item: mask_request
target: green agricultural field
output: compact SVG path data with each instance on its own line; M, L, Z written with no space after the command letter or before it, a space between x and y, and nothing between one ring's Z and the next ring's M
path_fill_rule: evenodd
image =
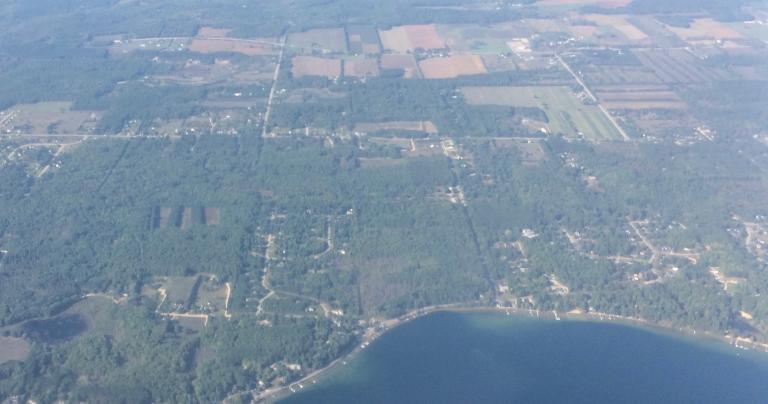
M569 87L563 86L518 86L514 87L465 87L461 89L467 103L471 105L494 105L518 107L537 108L544 110L549 120L548 125L550 133L561 133L568 137L584 137L594 141L603 141L621 138L620 134L597 106L584 104L576 96Z
M505 42L510 38L518 36L518 33L501 27L494 26L490 27L481 27L474 25L452 25L438 25L438 31L441 37L445 39L453 51L478 53L483 54L491 54L508 53L511 51Z

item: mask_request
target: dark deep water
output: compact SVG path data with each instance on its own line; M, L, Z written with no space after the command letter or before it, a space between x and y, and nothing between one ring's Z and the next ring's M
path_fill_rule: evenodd
M720 342L686 337L608 322L541 320L495 313L460 313L442 312L423 317L388 332L345 365L331 371L317 383L284 398L285 403L655 403L768 403L768 354L741 350Z

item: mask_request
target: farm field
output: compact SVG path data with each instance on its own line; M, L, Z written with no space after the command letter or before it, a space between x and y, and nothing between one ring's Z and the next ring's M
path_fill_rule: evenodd
M182 230L185 230L189 228L192 224L193 219L192 212L192 208L188 207L186 207L181 210L181 215L180 224L179 228Z
M661 81L651 68L644 66L623 66L601 65L595 65L586 67L582 70L586 80L591 85L599 86L610 85L624 85L647 84L661 84Z
M617 139L621 136L612 124L596 106L583 104L576 96L569 87L562 86L540 87L522 86L518 87L464 87L460 89L469 105L497 105L517 107L535 107L544 110L549 120L549 133L561 133L568 137L584 137L594 141L603 141Z
M416 61L412 55L400 54L385 54L381 56L380 63L381 69L403 70L403 78L414 78L419 76L419 70Z
M390 51L398 53L408 53L416 51L417 49L430 50L441 49L446 48L446 42L440 37L435 24L427 25L411 25L397 26L387 30L380 30L379 33L383 47Z
M204 207L203 212L205 225L210 226L220 225L220 208Z
M354 130L360 132L368 132L370 133L382 131L409 131L424 132L430 134L437 134L438 131L436 126L430 121L390 121L392 122L369 123L359 123L355 124Z
M481 56L483 64L488 72L492 73L494 72L513 71L519 69L518 63L515 62L516 57L506 56L502 56L495 54L485 54Z
M576 23L573 24L575 25L571 25L566 28L568 33L581 40L592 42L596 42L599 37L605 34L606 28L595 25L583 25Z
M477 54L496 54L509 52L510 48L507 43L516 39L526 38L535 32L523 23L515 22L510 23L495 24L490 26L466 25L442 25L438 25L438 32L441 37L445 39L446 46L450 48L453 52L469 52Z
M455 78L461 76L482 74L487 73L487 71L480 56L476 55L462 54L450 56L426 59L419 61L419 67L424 77L428 79L438 79Z
M252 40L228 38L193 38L189 43L187 47L188 51L205 54L222 53L237 53L249 56L255 56L274 55L279 52L274 45L264 40Z
M716 21L711 18L697 18L692 21L689 27L678 27L669 25L665 25L667 29L675 33L680 39L688 41L699 39L715 39L719 40L734 39L742 39L743 35L726 24Z
M117 0L5 1L0 28L0 271L0 402L274 402L324 380L323 369L359 353L388 329L434 310L488 308L566 319L571 316L624 317L720 337L768 351L768 239L768 7L749 0L663 0L337 0L237 2Z
M381 47L378 32L373 26L364 25L366 26L355 25L347 27L347 33L349 48L349 52L356 54L360 54L373 55L381 53Z
M204 38L215 38L226 37L232 30L228 28L219 28L204 26L199 29L197 33L197 37Z
M648 38L647 34L628 21L628 16L624 15L613 15L591 14L581 15L580 17L597 24L601 27L618 30L628 41L640 41Z
M321 29L313 29L303 32L290 34L287 39L287 45L295 49L306 51L318 50L322 53L343 53L347 51L346 42L346 34L344 28L323 28Z
M342 61L339 59L322 58L313 56L295 56L292 60L292 69L291 71L294 77L298 78L306 76L321 76L331 78L340 77L342 74Z
M666 49L664 50L637 50L633 52L636 57L658 77L665 83L692 83L716 80L725 80L731 77L729 73L723 70L703 66L696 56L682 49Z
M662 86L630 86L626 87L618 86L612 86L608 87L597 87L595 94L603 106L609 109L684 109L688 107L680 98L677 94Z
M377 77L380 73L379 64L377 59L367 58L352 58L344 60L343 68L345 76L358 77L356 78L371 77Z
M287 91L279 96L278 100L282 103L296 104L301 103L328 100L335 100L342 99L348 95L344 93L335 92L325 88L300 88Z
M535 32L540 33L546 33L567 32L570 25L566 23L561 20L556 19L538 18L529 18L522 21Z
M32 104L19 104L0 112L0 133L52 134L79 134L92 132L101 115L95 111L84 111L72 110L72 102L43 102Z
M189 229L192 225L201 225L212 226L220 223L220 209L215 207L178 207L174 208L170 207L154 207L152 215L152 229L163 229L173 227L183 230Z
M154 219L156 228L165 229L171 222L173 209L169 207L158 207L155 212L156 218Z

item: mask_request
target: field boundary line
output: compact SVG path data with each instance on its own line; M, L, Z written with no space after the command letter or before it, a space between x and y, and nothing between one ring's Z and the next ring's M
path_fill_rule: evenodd
M561 64L573 77L579 84L584 90L587 95L595 102L597 106L606 117L609 120L625 141L630 141L631 139L605 108L600 104L598 100L588 87L574 71L570 67L562 58L559 54L555 54L556 58Z

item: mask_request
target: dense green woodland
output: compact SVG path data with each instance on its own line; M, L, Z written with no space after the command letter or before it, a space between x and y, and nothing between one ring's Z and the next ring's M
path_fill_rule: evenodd
M99 113L92 137L54 157L55 149L37 148L22 158L4 158L23 144L21 137L3 135L0 191L0 333L31 342L29 358L0 364L0 401L11 396L39 402L216 402L228 397L247 402L244 392L292 382L355 348L369 320L395 317L426 306L449 303L490 306L500 302L523 309L600 311L719 334L738 332L765 341L768 315L768 268L744 247L744 221L758 221L768 213L768 158L756 134L768 134L768 80L739 78L669 85L717 135L713 140L682 144L662 135L658 142L589 142L542 134L523 120L548 122L548 112L536 107L468 106L459 89L464 86L558 85L582 91L569 73L557 65L441 80L403 79L397 70L364 80L292 77L288 50L275 89L324 95L289 103L278 96L266 129L260 125L272 83L264 78L246 83L223 80L196 86L152 79L180 71L192 57L210 66L221 56L236 63L269 65L276 56L249 59L243 55L145 50L114 56L105 47L113 34L131 38L193 36L202 26L231 27L235 37L274 37L311 28L364 24L380 28L409 23L490 23L551 15L525 1L484 2L479 0L276 0L249 2L189 0L0 0L0 111L27 102L70 101L74 110ZM204 325L165 317L166 295L158 289L164 277L184 278L198 297L204 276L217 286L232 285L228 308L213 313ZM235 135L216 135L212 127L193 135L143 136L160 123L206 117L216 102L233 102L234 93L249 94L247 112ZM639 0L617 10L586 8L589 12L650 14L673 25L686 26L688 13L711 13L724 20L741 19L736 2ZM644 257L621 263L607 257L636 255L646 247L632 238L632 221L647 221L653 243L678 251L689 247L698 253L696 260L664 255L657 268ZM606 49L579 53L571 62L576 69L590 66L641 67L634 54ZM423 121L435 123L440 136L402 129L349 137L359 122ZM767 76L765 56L722 53L697 62L712 68L754 67L754 78ZM329 136L283 135L262 140L261 133L319 128ZM438 147L418 154L402 144L407 136L433 142ZM744 281L726 291L710 272L711 267ZM439 142L453 138L462 158L450 158L441 152ZM204 312L185 296L178 311ZM677 120L682 111L653 111L662 119ZM568 286L568 293L554 293L553 278ZM522 152L533 145L542 147L536 159ZM536 39L542 43L564 39L560 33ZM217 211L216 223L207 223L206 208ZM577 232L583 235L580 249L568 237ZM49 171L37 178L39 167L52 163ZM450 198L460 188L466 203ZM751 326L742 319L741 310L752 314ZM626 125L633 138L642 130Z
M88 291L128 292L129 302L119 306L100 304L101 310L109 310L111 330L90 329L81 337L53 344L37 343L30 361L3 365L0 387L7 394L28 393L38 398L67 396L98 401L107 392L162 401L208 400L280 375L269 366L280 359L310 367L321 366L349 345L352 323L335 325L321 316L298 320L270 316L273 327L257 326L243 299L252 292L245 278L258 275L264 263L247 252L264 243L256 234L277 225L279 250L286 251L286 260L273 268L273 288L333 302L352 318L373 315L394 316L415 307L455 301L472 301L493 294L493 279L506 279L516 295L534 295L540 308L588 308L700 329L727 330L736 325L739 307L765 317L768 303L750 296L766 292L768 281L760 267L740 268L749 281L743 294L729 295L706 274L707 266L755 263L747 257L732 257L736 242L726 232L730 211L739 205L737 185L716 179L746 170L741 160L719 160L719 172L697 180L690 175L722 152L723 145L704 145L684 150L647 146L584 146L554 139L545 143L550 157L537 166L524 166L516 149L491 149L486 141L466 145L476 157L473 167L459 167L444 157L399 159L397 166L362 168L360 158L377 156L345 142L330 150L315 140L288 139L263 143L252 134L239 137L183 137L177 140L92 141L64 157L61 170L36 182L21 169L3 168L2 211L5 247L12 252L4 259L1 286L3 322L56 315ZM617 229L626 218L653 215L691 223L681 245L715 245L713 251L674 280L642 288L627 284L626 274L637 270L577 255L559 231L559 227ZM210 271L234 283L233 310L243 316L231 321L216 319L201 333L188 332L171 321L156 319L150 302L137 293L153 275L178 275ZM220 226L152 229L153 206L219 206L222 217ZM507 268L492 244L525 228L534 228L543 235L526 242L530 271L523 273ZM578 169L562 166L556 155L573 152L602 181L603 193L584 188ZM330 216L336 243L349 252L312 258L323 246L312 247L317 235L308 229L321 229ZM437 189L458 182L464 186L470 203L466 217L459 206L433 196ZM554 273L574 291L563 298L548 292L546 274ZM608 230L597 243L609 252L629 248ZM287 215L276 225L269 222L273 211ZM75 382L83 370L90 376L85 386ZM494 177L493 185L482 182L478 173ZM479 249L472 248L471 234L476 234Z

